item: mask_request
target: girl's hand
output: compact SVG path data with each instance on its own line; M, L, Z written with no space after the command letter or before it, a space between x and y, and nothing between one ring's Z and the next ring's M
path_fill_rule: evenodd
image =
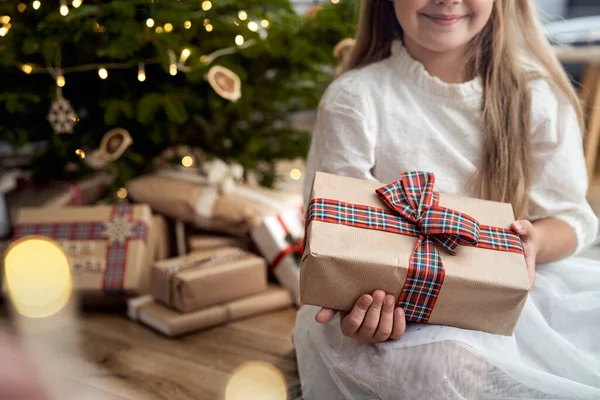
M526 264L528 271L531 288L533 288L535 281L535 276L536 258L539 247L537 243L537 234L534 226L529 220L521 220L513 223L511 227L515 232L519 234L524 246Z
M345 336L353 338L359 342L368 343L376 343L385 341L390 339L394 340L399 339L403 336L406 328L406 324L403 310L399 307L395 307L395 298L391 295L386 296L384 291L376 290L371 295L365 294L358 299L350 313L343 313L340 324L342 332ZM317 322L322 323L329 322L334 316L336 311L330 309L323 308L317 314L315 318Z

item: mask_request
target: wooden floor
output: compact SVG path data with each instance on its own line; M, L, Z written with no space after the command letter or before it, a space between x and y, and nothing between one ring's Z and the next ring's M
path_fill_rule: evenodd
M179 400L224 399L226 387L234 371L248 361L261 361L269 363L282 373L288 389L298 383L295 355L291 339L296 310L290 308L233 323L176 339L168 339L153 331L128 320L125 315L112 313L84 312L77 320L78 340L83 358L92 372L80 375L73 384L90 398L123 400L136 399L151 400L158 399Z

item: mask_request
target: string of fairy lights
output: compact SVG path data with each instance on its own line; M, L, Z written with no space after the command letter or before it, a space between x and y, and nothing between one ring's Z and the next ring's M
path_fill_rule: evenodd
M30 63L15 63L25 74L40 73L49 73L54 79L59 89L66 85L65 73L78 72L93 70L97 70L99 78L105 81L109 76L109 69L128 69L137 65L137 77L139 82L144 82L147 78L145 70L145 64L157 64L161 62L158 58L141 61L131 61L118 63L90 64L66 67L52 67L35 65ZM239 34L234 37L234 45L214 51L210 54L200 56L200 61L205 64L210 64L217 58L225 55L232 54L254 44L254 40L246 40L243 35ZM251 32L258 32L263 39L268 36L267 29L270 24L266 18L259 21L249 20L249 14L244 10L240 10L237 14L237 19L232 22L237 26L246 25ZM187 72L191 69L184 64L191 55L191 49L185 48L180 51L178 59L173 51L169 51L170 62L169 67L169 74L175 76L179 71ZM153 18L148 18L145 22L146 27L154 30L157 34L170 33L175 28L172 23L168 22L158 26ZM0 17L0 37L6 36L11 28L11 16L5 15ZM67 0L60 0L59 13L64 17L68 16L70 9ZM211 0L205 0L200 3L200 8L206 12L212 9L213 5ZM205 18L202 22L206 32L211 32L215 29L209 18ZM20 13L24 13L29 6L22 1L15 6ZM42 7L42 0L36 0L31 3L31 7L36 11ZM320 1L314 0L303 1L296 0L292 3L317 5ZM83 0L72 0L70 5L74 8L78 8L83 4ZM192 20L186 20L183 24L184 29L189 30L192 26ZM95 30L100 33L104 31L104 27L95 22ZM341 0L329 0L332 4L337 4Z
M96 70L100 79L105 80L109 78L109 70L134 68L137 64L137 78L140 83L147 80L145 66L149 64L159 64L161 60L157 57L141 61L135 60L117 63L88 64L64 67L58 66L43 66L30 63L15 63L26 74L49 73L56 82L57 90L57 99L62 97L61 90L66 84L65 74L69 73ZM232 46L217 50L207 55L200 56L199 60L206 65L210 64L219 57L235 53L256 43L255 39L247 40L239 33L234 39ZM233 22L237 27L246 24L248 30L252 32L258 32L262 40L268 36L267 29L270 25L268 19L252 20L246 10L239 10ZM168 50L169 62L169 74L175 76L179 72L189 72L191 68L185 65L192 53L190 49L184 47L178 55L172 50ZM152 17L145 19L145 26L149 29L153 29L156 34L170 34L176 27L171 23L167 22L159 26ZM11 17L3 14L0 18L0 37L6 36L11 28ZM338 4L341 0L293 0L292 4L299 4L316 6L324 1L329 1L334 4ZM69 16L70 10L67 0L60 0L58 12L64 17ZM204 31L211 33L214 27L209 18L204 18L202 22ZM204 0L199 4L202 11L206 12L212 9L213 5L210 0ZM298 168L293 168L289 174L292 180L299 180L302 174ZM191 156L184 156L181 161L183 167L190 167L194 164ZM34 11L40 10L43 5L41 0L34 0L30 5ZM25 2L19 2L16 7L18 12L23 13L27 10L28 6ZM192 28L193 20L185 20L182 25L183 29L188 30ZM84 0L72 0L70 5L74 8L78 8L82 5ZM128 192L122 187L117 194L119 198L125 198ZM76 155L83 160L86 156L84 150L76 149ZM105 29L96 21L95 26L96 32L102 33Z

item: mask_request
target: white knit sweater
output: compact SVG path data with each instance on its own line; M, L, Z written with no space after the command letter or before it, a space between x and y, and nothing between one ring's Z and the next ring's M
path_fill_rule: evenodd
M400 42L394 42L391 57L363 68L346 73L332 83L321 100L309 155L305 180L304 197L307 202L315 171L320 171L389 183L398 179L402 171L421 170L435 173L437 191L470 196L467 183L474 171L480 152L482 87L479 79L460 84L448 84L428 74L423 65L412 58ZM534 151L534 184L530 191L530 206L527 217L532 220L551 216L567 222L575 229L578 240L578 251L597 237L598 221L586 199L587 179L580 132L574 110L565 98L556 91L544 80L532 81L532 140Z

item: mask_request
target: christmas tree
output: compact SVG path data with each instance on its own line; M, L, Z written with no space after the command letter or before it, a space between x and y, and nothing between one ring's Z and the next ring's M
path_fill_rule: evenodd
M114 128L125 128L134 140L125 153L109 167L116 173L115 190L137 175L149 172L154 158L166 149L179 145L195 147L225 160L238 162L248 171L257 171L265 186L273 184L275 163L280 160L305 157L311 136L295 128L289 119L292 112L315 108L324 89L333 78L336 61L331 49L341 40L353 35L356 18L356 2L349 0L336 1L311 10L308 14L299 15L289 0L262 2L246 0L78 0L38 1L13 1L0 5L0 72L3 88L0 98L0 135L2 140L16 146L41 140L48 141L48 150L32 166L35 176L41 179L72 179L92 172L84 157L98 147L106 132Z

